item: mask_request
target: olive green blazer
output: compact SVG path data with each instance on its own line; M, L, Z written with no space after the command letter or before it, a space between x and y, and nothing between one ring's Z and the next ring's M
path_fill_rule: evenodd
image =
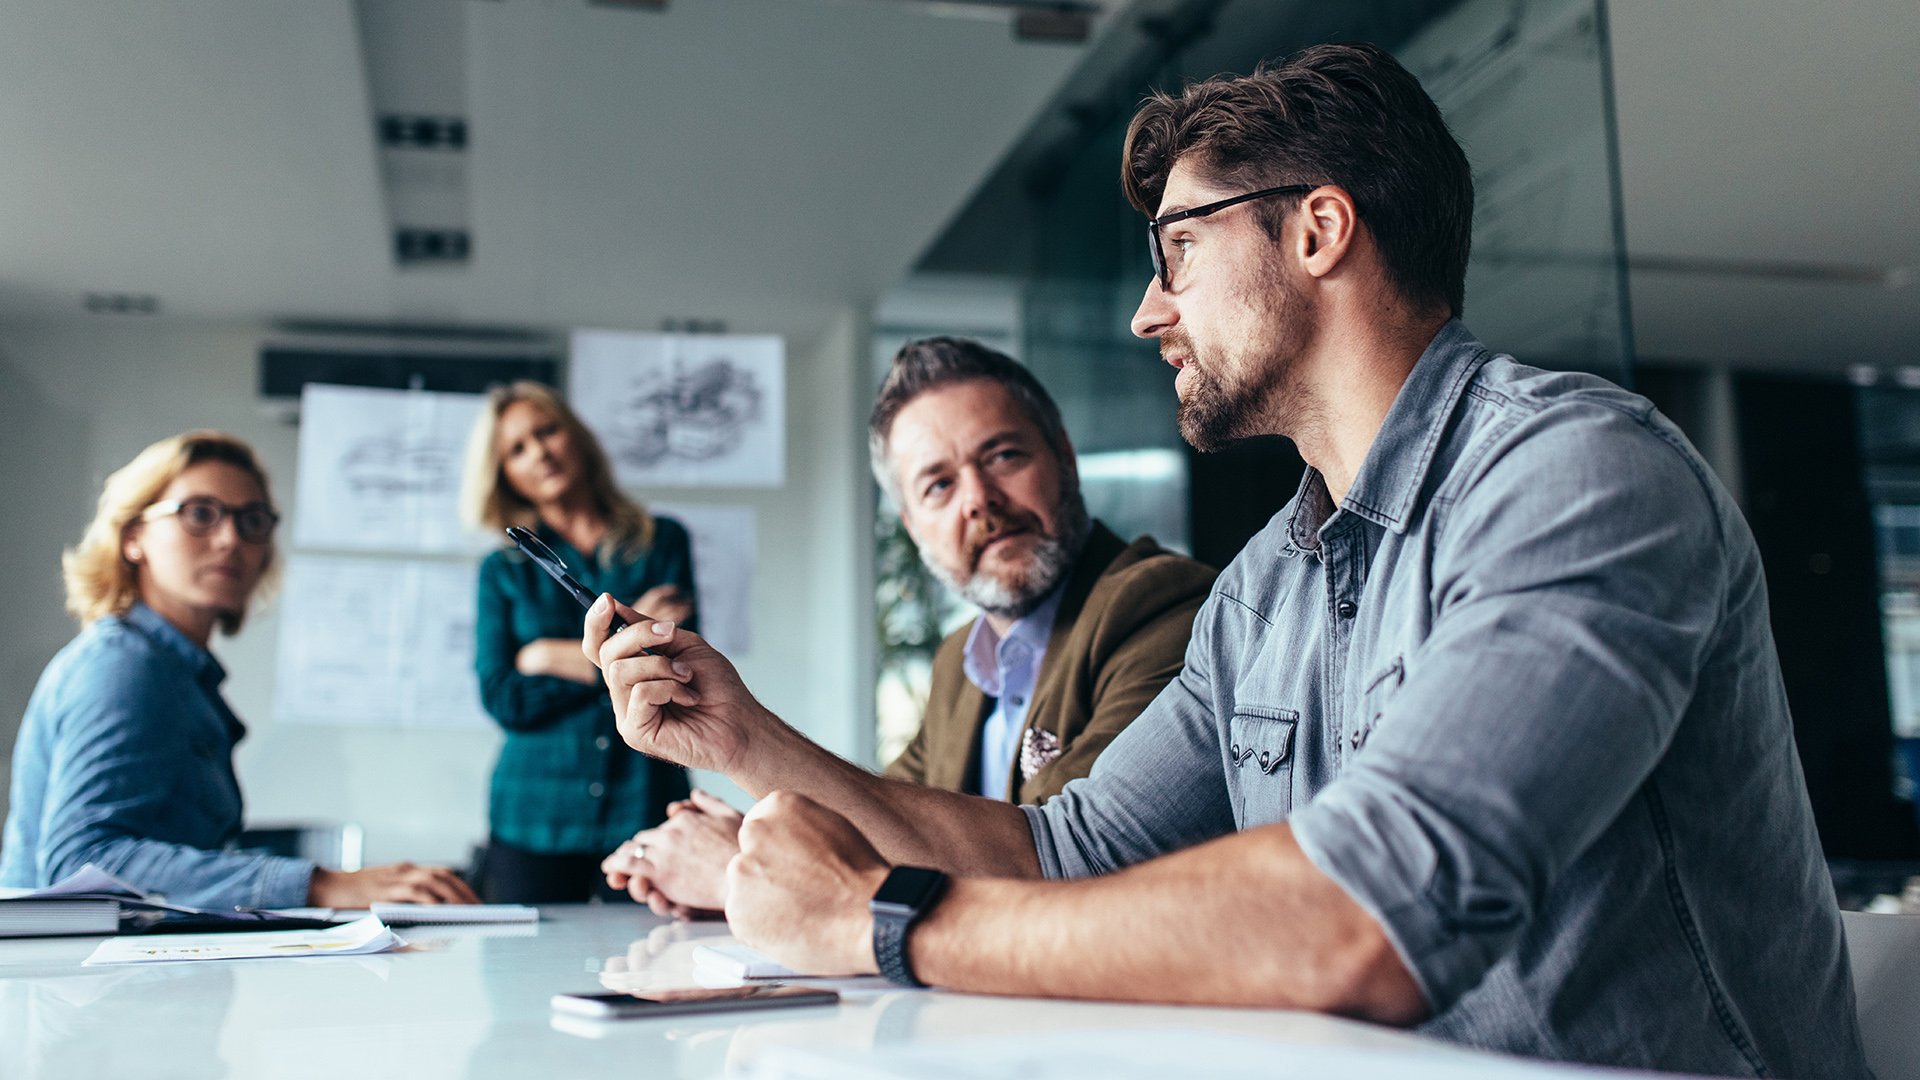
M1193 622L1218 572L1198 562L1164 550L1148 536L1128 545L1097 521L1062 598L1026 717L1008 787L1010 801L1037 804L1060 792L1068 781L1087 775L1098 755L1181 670ZM920 730L885 775L950 790L977 793L981 731L996 703L967 678L961 666L970 623L946 637L935 655L927 710ZM1023 777L1023 767L1038 770Z

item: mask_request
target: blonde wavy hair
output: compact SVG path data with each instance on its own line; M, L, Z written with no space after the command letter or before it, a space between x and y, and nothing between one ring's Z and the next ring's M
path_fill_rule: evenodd
M536 507L513 488L498 457L496 438L499 419L514 403L526 402L539 408L566 429L580 458L582 473L594 506L608 526L598 554L603 561L615 552L630 558L652 549L655 520L642 506L619 489L607 457L598 440L554 390L543 384L525 380L492 389L469 438L460 502L462 518L469 529L489 531L495 535L511 525L534 529L540 521Z
M145 448L131 462L109 476L97 504L96 512L77 545L62 552L62 563L67 611L85 624L107 615L124 615L140 597L138 568L125 558L123 547L126 532L178 477L193 465L213 461L235 466L255 478L269 506L272 502L269 478L252 447L236 437L219 431L197 430L166 438ZM277 551L270 539L262 575L249 599L270 595L278 575ZM244 623L246 610L220 615L219 626L226 635L236 634Z

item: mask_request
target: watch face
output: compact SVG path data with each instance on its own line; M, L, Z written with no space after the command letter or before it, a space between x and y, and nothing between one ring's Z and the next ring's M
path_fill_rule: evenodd
M873 898L873 903L891 905L909 909L917 909L929 899L945 879L945 875L937 870L915 867L895 867Z

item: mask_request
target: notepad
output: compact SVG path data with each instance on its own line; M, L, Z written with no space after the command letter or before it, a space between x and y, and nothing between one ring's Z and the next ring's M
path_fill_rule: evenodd
M114 899L72 899L56 898L46 900L24 899L0 899L0 938L115 933L120 929L121 905Z
M771 979L801 977L802 973L790 969L760 951L744 946L703 946L695 946L692 956L697 969L705 969L734 980Z
M434 905L379 902L371 905L371 912L389 925L398 926L441 924L502 923L530 923L539 921L539 910L535 907L517 904Z

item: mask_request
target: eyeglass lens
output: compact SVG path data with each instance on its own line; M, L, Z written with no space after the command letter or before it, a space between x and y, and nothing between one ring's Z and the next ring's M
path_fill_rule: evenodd
M213 498L197 497L184 500L177 514L182 524L191 535L204 536L212 532L230 512L234 515L236 530L242 540L253 543L263 542L272 534L278 519L269 509L254 503L231 509Z
M1167 268L1161 246L1158 224L1149 223L1148 227L1150 256L1153 270L1164 291L1171 291L1170 275Z

